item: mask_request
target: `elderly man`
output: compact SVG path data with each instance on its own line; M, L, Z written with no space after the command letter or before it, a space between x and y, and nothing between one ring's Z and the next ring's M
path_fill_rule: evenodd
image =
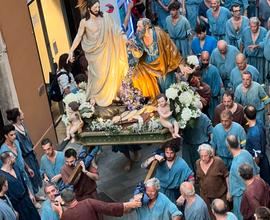
M218 70L214 65L209 64L209 54L207 51L203 51L201 55L201 67L202 77L202 81L210 86L211 92L211 96L210 105L208 110L208 114L211 120L213 120L215 107L217 106L219 102L219 98L223 90L223 83Z
M243 217L240 211L240 206L242 198L243 193L246 187L239 174L239 168L242 164L247 163L253 167L254 176L255 175L259 174L259 168L256 164L251 155L246 150L242 150L239 144L238 139L237 137L233 135L229 135L226 140L227 140L227 146L233 157L232 163L229 176L229 189L230 197L232 198L233 202L233 213L237 216L238 220L243 220Z
M220 199L217 199L213 200L211 207L216 220L237 220L237 218L232 212L228 212L227 209L226 203L222 200Z
M132 51L133 56L139 59L138 63L135 67L133 77L132 75L133 86L137 89L141 91L144 97L149 97L153 100L161 93L165 93L165 91L171 84L175 82L175 76L174 71L179 67L183 74L190 73L192 70L188 67L184 66L185 62L178 51L178 49L170 38L164 31L157 27L152 27L151 20L144 18L139 20L137 24L137 34L135 42L131 41L129 49Z
M199 116L199 117L195 119L194 126L192 127L187 126L183 131L183 143L182 156L189 166L193 171L194 173L196 168L195 165L196 162L199 157L197 150L198 150L198 146L204 143L209 143L211 134L213 129L212 124L209 118L203 113Z
M171 141L166 143L162 146L162 150L164 153L164 157L160 155L156 154L150 158L147 159L145 163L143 163L143 167L149 166L152 161L156 159L160 162L157 168L154 176L160 180L160 192L164 193L174 204L179 196L179 186L185 181L194 181L194 174L185 161L180 157L175 154L180 150L175 141Z
M269 162L268 158L266 154L266 144L267 146L266 137L266 133L265 128L261 121L257 120L256 119L256 112L257 112L255 107L251 105L249 105L245 107L244 112L246 118L248 122L248 129L247 134L246 149L254 158L256 162L260 168L260 174L261 178L269 184L270 184L270 169Z
M230 76L232 69L236 66L235 59L239 51L236 47L227 44L226 41L222 40L221 40L219 41L218 42L217 47L213 52L211 55L210 62L210 63L214 65L218 68L221 78L222 78L225 89L227 89L230 78Z
M185 203L184 213L185 217L185 219L190 220L211 220L206 203L204 201L199 195L195 194L195 190L193 184L189 182L185 182L181 184L180 189L181 195L177 201L179 205L181 205Z
M229 19L226 23L226 40L229 45L232 45L238 48L239 50L240 46L240 43L243 32L243 31L249 24L249 20L246 16L242 16L241 13L241 6L237 4L235 4L230 7L232 14L232 18Z
M243 32L242 39L243 52L246 56L249 64L250 64L257 68L260 73L260 77L259 82L265 82L265 78L266 74L265 69L265 60L262 46L264 38L266 37L267 31L264 27L260 27L260 22L258 18L253 16L250 20L249 27Z
M246 143L246 134L244 128L239 124L235 122L233 122L233 116L231 111L229 110L225 110L220 114L221 123L218 124L214 127L213 132L211 143L211 145L215 151L215 154L219 156L224 162L227 168L230 169L231 163L233 158L226 145L226 138L230 135L235 135L240 143L242 147L244 147Z
M180 15L179 11L180 7L180 3L177 1L172 3L171 3L168 8L170 12L170 17L169 15L166 19L166 26L171 39L173 40L178 49L182 56L186 58L190 53L189 36L190 38L191 33L191 29L189 21L187 20L185 16L181 15Z
M82 168L82 171L76 179L74 183L73 184L74 190L76 197L76 199L80 201L87 198L97 198L97 194L96 187L97 187L96 182L99 178L99 175L97 170L94 166L90 165L91 166L87 170L83 161L79 161ZM71 148L65 151L65 164L62 168L61 171L62 179L65 184L69 184L68 179L69 181L69 178L72 174L73 173L76 166L77 158L77 154L75 150Z
M252 75L252 80L259 83L264 83L259 81L262 77L260 77L260 73L258 71L254 66L247 64L247 61L245 55L241 53L239 53L236 57L236 65L237 65L231 72L230 77L230 81L228 87L234 91L238 85L242 83L242 73L246 71L251 73Z
M196 175L199 183L200 195L204 200L208 207L209 213L212 214L211 209L211 205L212 201L216 198L220 198L226 201L226 196L228 189L228 179L229 173L224 163L220 158L213 155L213 150L211 146L207 144L203 144L199 146L198 150L200 158L196 163L197 171Z
M257 112L256 119L258 119L264 123L265 123L265 107L268 107L268 114L270 114L270 107L269 102L270 104L270 99L263 88L259 83L252 81L252 77L251 73L247 72L243 72L242 77L242 84L238 85L235 91L235 101L244 106L248 105L252 105L256 108Z
M41 215L41 220L58 220L60 219L59 214L56 210L57 210L57 205L61 205L58 203L61 203L62 200L58 191L55 184L50 182L46 182L44 187L44 191L48 199L42 204Z
M45 154L41 157L40 166L41 174L45 182L49 182L47 181L54 182L59 187L60 187L62 180L61 182L62 177L60 172L65 163L65 159L64 154L63 152L57 151L54 148L52 143L50 139L46 138L41 141L41 146Z
M208 21L210 28L211 35L217 39L218 40L226 39L225 38L225 31L224 24L226 24L227 20L231 17L231 13L230 12L227 8L220 6L220 0L211 0L211 8L207 10L207 13L206 13Z
M233 117L233 121L236 122L244 127L246 124L246 120L244 116L243 107L243 106L238 103L234 102L234 94L232 91L228 90L226 90L222 98L222 103L218 105L215 109L213 124L215 126L221 122L220 119L220 115L222 111L226 110L230 110L232 113Z
M123 214L134 208L140 207L142 202L134 200L129 202L121 203L108 203L101 201L93 199L87 199L80 201L76 200L75 195L71 189L64 189L61 193L61 197L64 203L66 208L63 213L62 207L56 206L58 214L61 216L61 220L72 220L76 219L81 220L99 220L101 215L115 216L118 217L123 216Z
M239 168L239 173L243 180L244 180L246 187L242 197L241 207L240 209L244 219L249 220L254 219L254 217L255 209L261 206L268 206L270 201L269 189L269 185L264 182L259 176L254 176L253 173L253 167L248 164L242 164Z
M168 199L163 193L159 192L160 187L160 183L158 179L156 178L151 178L145 182L146 192L146 193L150 200L148 204L143 204L143 206L139 208L136 209L137 216L138 220L148 220L152 219L159 220L180 220L182 215L182 214L178 209L175 204ZM142 195L134 195L134 200L140 199Z

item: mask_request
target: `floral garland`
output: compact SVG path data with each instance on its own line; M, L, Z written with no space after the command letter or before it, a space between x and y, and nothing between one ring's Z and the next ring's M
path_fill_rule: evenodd
M141 109L143 106L142 102L144 98L143 97L140 91L134 88L132 82L132 76L134 69L134 67L130 67L127 74L124 79L121 86L119 93L120 99L126 106L127 104L127 109L130 111Z

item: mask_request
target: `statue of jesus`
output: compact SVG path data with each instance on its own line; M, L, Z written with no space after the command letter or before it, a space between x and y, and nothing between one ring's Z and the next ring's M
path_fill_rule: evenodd
M119 25L115 24L109 14L100 10L100 2L97 0L85 0L84 6L86 7L85 17L81 20L77 34L74 40L69 53L68 61L72 61L74 51L80 42L88 63L88 77L87 100L94 99L97 105L102 106L109 106L117 96L118 89L120 88L122 79L128 70L128 61L126 47L126 36L122 31Z

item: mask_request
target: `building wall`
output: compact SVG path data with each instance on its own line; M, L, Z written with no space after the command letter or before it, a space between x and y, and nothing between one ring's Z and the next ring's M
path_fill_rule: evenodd
M3 37L7 46L7 52L15 87L19 101L20 107L25 113L25 122L29 131L37 153L40 154L40 150L39 143L44 136L51 138L55 143L56 139L56 136L47 96L45 89L44 80L41 66L33 32L31 21L27 6L25 1L11 0L7 1L1 0L0 15L0 29L2 32Z

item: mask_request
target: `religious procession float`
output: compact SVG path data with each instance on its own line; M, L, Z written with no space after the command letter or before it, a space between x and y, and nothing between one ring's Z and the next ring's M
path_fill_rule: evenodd
M160 113L158 111L158 102L154 101L142 96L141 92L133 87L131 78L134 68L130 67L122 83L117 100L114 100L110 106L102 107L96 105L94 101L86 101L86 91L87 83L83 82L79 84L79 91L75 94L71 93L64 98L64 102L66 107L66 113L62 118L63 121L69 130L73 124L73 131L75 127L76 135L76 141L85 146L106 145L141 144L150 143L163 143L173 138L172 132L166 126L162 125ZM178 82L173 84L166 90L165 94L167 101L166 103L169 108L170 115L168 120L174 119L178 124L180 131L187 126L192 126L194 120L200 116L201 112L200 108L201 104L200 96L188 82L184 80L178 80ZM191 56L187 60L188 64L193 67L198 64L197 57Z

